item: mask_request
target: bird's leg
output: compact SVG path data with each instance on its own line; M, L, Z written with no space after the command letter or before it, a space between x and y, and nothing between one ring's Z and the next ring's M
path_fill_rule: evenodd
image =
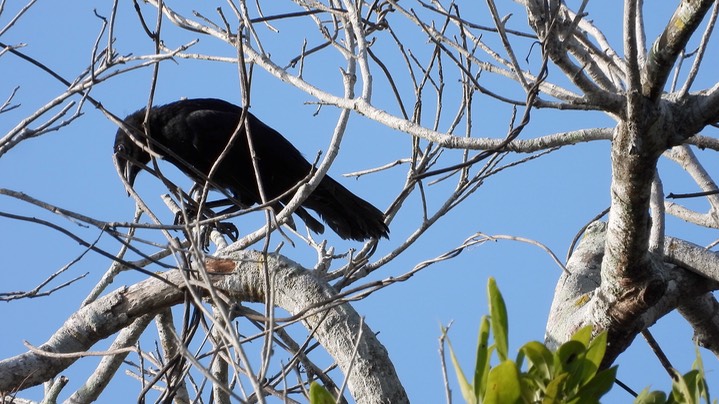
M215 229L233 241L237 241L239 234L237 227L232 222L225 222L215 221L207 226L203 226L200 236L200 240L203 250L207 251L209 248L211 230ZM199 220L205 220L212 219L225 213L226 212L215 213L211 206L215 206L212 202L204 205ZM198 217L199 206L194 200L190 200L189 205L186 209L187 217ZM180 224L184 222L184 217L181 211L175 215L175 225ZM236 210L240 208L235 206ZM224 206L220 204L219 206Z

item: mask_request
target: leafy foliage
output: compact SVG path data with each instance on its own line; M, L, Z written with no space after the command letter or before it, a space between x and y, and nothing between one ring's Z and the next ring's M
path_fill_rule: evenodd
M450 356L465 403L472 404L538 403L546 404L559 403L575 404L599 403L599 399L611 389L616 377L617 367L599 370L607 345L607 332L601 332L592 339L592 326L586 326L578 330L570 339L553 352L542 343L537 341L528 342L520 348L515 361L508 358L508 318L505 304L494 279L490 278L488 282L488 295L490 316L483 316L480 323L474 374L471 383L463 372L447 335L447 329L443 327L442 333L448 343ZM711 403L700 354L697 349L697 358L690 372L682 375L675 371L677 377L674 381L671 394L646 389L639 394L634 404L646 404ZM313 382L310 388L310 404L326 404L336 402L331 394L318 384ZM493 353L497 353L498 365L492 366L490 362ZM493 335L493 343L489 345L490 329ZM526 370L522 370L526 361Z
M696 355L696 359L692 367L692 370L683 375L680 374L676 371L674 371L676 377L673 382L672 390L668 397L664 392L658 391L650 392L648 388L642 391L635 401L635 404L663 404L686 403L696 404L703 403L711 403L709 390L704 375L703 363L698 349ZM712 402L717 403L717 399Z
M450 356L459 380L460 387L465 401L470 404L485 403L516 403L531 402L554 403L592 403L611 389L616 373L616 367L603 370L598 369L605 352L607 337L606 333L601 333L592 339L592 326L582 328L569 340L552 353L543 343L535 341L529 342L520 348L516 360L509 359L508 338L508 319L505 302L493 278L490 278L487 285L490 317L484 316L481 321L473 382L469 383L460 366L450 342ZM491 354L496 352L500 364L494 366L490 365ZM490 327L494 338L493 344L489 346ZM526 371L521 370L526 361Z
M488 295L490 316L483 316L480 325L474 376L471 384L463 372L444 328L442 332L448 343L451 361L456 372L463 397L468 404L489 403L599 403L599 399L611 389L615 380L617 368L599 369L607 347L607 332L601 332L592 339L592 326L586 326L578 330L571 338L552 353L543 343L536 341L528 342L519 349L516 360L508 359L508 318L504 301L494 279L490 278L488 282ZM670 395L657 391L651 392L646 388L636 399L635 404L710 403L709 391L704 376L703 364L697 350L697 358L691 371L682 376L678 372ZM491 367L490 358L496 352L499 364ZM489 346L490 328L493 335L494 342Z

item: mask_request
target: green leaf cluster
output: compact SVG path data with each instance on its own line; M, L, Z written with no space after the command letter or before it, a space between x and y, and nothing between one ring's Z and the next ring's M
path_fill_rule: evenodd
M709 390L704 377L704 372L703 363L699 352L697 348L696 358L691 371L683 375L674 370L674 379L671 393L667 396L664 392L658 391L654 391L650 392L648 388L642 391L635 400L635 404L666 404L685 403L696 404L703 403L710 404L711 402ZM713 403L718 403L715 399Z
M591 340L591 326L582 328L569 340L552 353L543 343L532 341L521 347L515 360L509 359L508 338L508 319L505 302L493 278L488 280L489 317L485 316L481 319L474 374L471 383L462 371L449 340L450 355L465 401L470 404L489 403L594 403L612 387L616 373L616 367L604 370L598 370L605 352L607 336L604 332ZM495 352L500 364L494 366L490 366L490 359ZM489 344L490 328L493 336L493 344ZM521 370L526 362L526 370ZM446 338L446 329L442 330Z

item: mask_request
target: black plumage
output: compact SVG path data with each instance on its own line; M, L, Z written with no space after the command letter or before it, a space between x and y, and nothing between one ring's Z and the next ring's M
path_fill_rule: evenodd
M219 99L189 99L151 108L148 123L149 142L142 137L145 109L140 110L125 118L124 123L133 130L134 138L149 146L150 150L176 166L197 183L204 184L212 167L238 127L243 111L240 107ZM343 239L364 240L389 236L383 213L369 203L355 195L329 176L325 176L317 187L295 212L313 232L322 233L325 227L305 210L314 210L325 223ZM280 199L273 208L278 209L291 198L292 194L287 192L308 176L313 167L292 144L279 133L262 122L252 114L246 113L259 176L267 200ZM262 199L258 188L246 131L243 126L226 156L220 163L210 181L217 188L225 189L245 207L261 203ZM120 128L116 134L114 150L122 174L132 186L141 167L133 162L148 164L151 155L135 143L130 135Z

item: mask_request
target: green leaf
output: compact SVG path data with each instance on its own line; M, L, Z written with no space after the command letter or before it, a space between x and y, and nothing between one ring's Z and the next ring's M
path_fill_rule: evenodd
M636 398L634 401L634 404L663 404L667 403L667 398L665 393L660 391L656 391L650 392L648 388L645 388Z
M563 394L565 382L569 375L568 373L562 373L555 376L547 386L544 397L541 404L561 403L563 398L564 398Z
M607 338L607 332L603 331L594 338L589 343L585 352L583 358L580 376L576 384L580 387L592 382L596 383L596 377L606 350ZM586 331L584 332L590 332L592 327L585 327ZM613 382L613 377L612 380L608 385L610 389ZM607 391L600 393L603 394Z
M467 404L476 404L477 402L472 385L468 382L460 366L452 347L451 342L447 336L446 332L446 328L442 327L442 332L444 337L446 338L450 353L450 357L456 374L457 374L458 381L464 399Z
M491 324L498 356L501 361L506 361L508 357L508 318L505 303L494 278L490 277L488 281L488 294Z
M322 386L315 382L310 383L310 392L309 390L311 404L335 404L336 402L335 398Z
M555 375L561 373L573 370L577 362L581 359L585 351L585 345L581 342L574 340L569 340L560 346L554 354L554 369Z
M486 389L486 383L490 365L490 358L491 350L488 346L490 327L488 316L483 316L481 320L479 332L476 359L474 378L474 394L478 401L483 397Z
M568 389L574 390L575 388L583 386L591 380L598 370L606 347L606 334L599 336L593 340L591 339L593 327L590 325L580 328L572 337L571 340L582 343L584 346L581 353L577 352L577 360L565 370L569 371L570 375L568 382ZM590 359L586 356L591 354Z
M693 369L685 374L682 378L683 379L685 388L683 392L689 395L684 397L689 400L685 402L699 403L701 396L701 389L703 381L703 378L697 369Z
M584 346L588 346L590 341L593 329L591 325L588 325L581 328L577 331L574 334L571 338L571 340L582 342Z
M520 380L522 397L525 403L534 403L539 402L539 400L542 396L545 389L545 384L549 382L549 380L539 385L537 376L531 376L526 373L520 373Z
M602 331L589 343L585 357L591 362L598 368L600 367L603 358L606 350L607 340L607 331Z
M567 372L568 376L565 384L564 391L571 396L576 390L579 387L587 381L586 373L591 373L596 371L593 364L585 359L586 347L582 342L575 340L569 340L560 346L555 354L555 374ZM589 371L584 371L587 366L591 367Z
M696 359L691 368L697 370L700 377L700 380L697 381L698 398L704 397L707 404L711 403L710 394L706 381L704 377L705 373L702 359L701 354L697 345L695 345L695 353Z
M703 375L704 375L704 370L703 361L701 355L701 354L697 345L695 345L695 355L696 357L694 362L692 366L692 369L696 369L697 370Z
M490 370L488 375L487 386L483 404L509 404L522 402L520 376L519 370L514 362L510 360L506 360Z
M597 403L601 397L609 391L612 387L616 378L617 366L600 371L585 384L581 387L576 396L578 403L586 403L596 399Z
M535 374L543 379L541 385L545 385L552 376L552 371L553 359L551 351L543 344L537 341L530 341L520 348L519 352L527 358L529 363L528 373Z
M683 376L675 370L673 370L677 378L673 383L672 390L672 394L670 400L672 399L677 402L682 403L695 403L696 401L692 400L692 395L689 387L685 378L694 371L690 371L687 375Z

